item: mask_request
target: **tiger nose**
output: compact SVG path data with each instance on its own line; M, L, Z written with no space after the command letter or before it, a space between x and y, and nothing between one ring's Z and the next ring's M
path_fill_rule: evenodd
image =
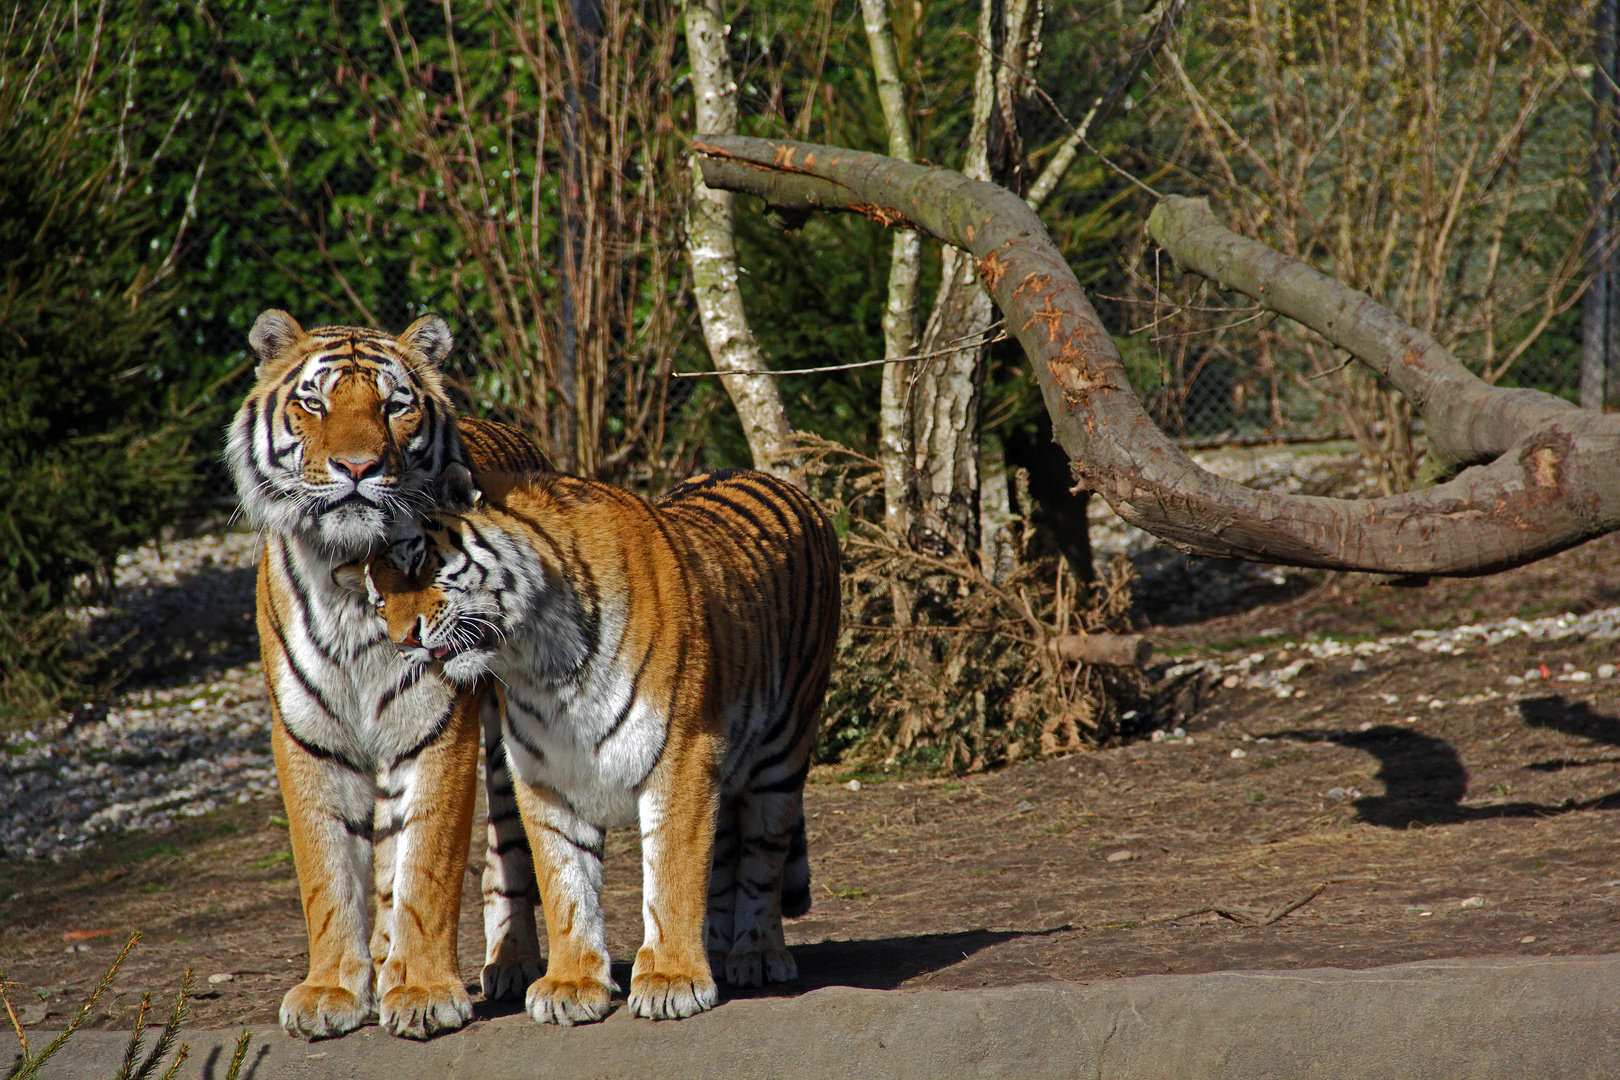
M353 459L339 458L331 458L331 462L338 468L351 477L356 483L380 473L382 469L382 461L378 458Z
M400 648L419 647L423 644L420 634L421 619L419 618L413 622L403 638L398 642Z

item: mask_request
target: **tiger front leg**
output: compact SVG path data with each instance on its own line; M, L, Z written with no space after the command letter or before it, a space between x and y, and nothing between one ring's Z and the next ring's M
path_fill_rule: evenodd
M528 987L543 974L535 920L535 907L538 901L533 860L514 791L513 778L503 744L499 694L487 694L482 710L488 814L486 860L482 876L483 916L486 951L481 977L482 993L487 1000L523 999Z
M379 919L372 950L376 959L379 1024L392 1034L419 1040L464 1026L472 1017L472 1003L459 974L457 935L477 778L479 691L443 701L438 735L427 744L407 747L380 772L375 836Z
M285 994L278 1019L290 1035L310 1040L338 1036L359 1027L373 1016L373 965L367 941L372 848L370 839L374 792L371 776L338 760L319 757L305 750L288 733L272 695L272 746L285 807L307 932L310 963L306 979Z
M662 767L638 798L643 858L644 941L634 963L628 1002L633 1015L654 1019L682 1019L714 1007L719 998L705 946L705 913L718 799L717 753L713 747L692 748L683 766Z
M612 982L601 901L604 830L578 816L564 798L548 787L514 777L514 790L533 857L549 944L545 974L527 987L526 1009L535 1020L567 1026L601 1020L611 1011L611 994L619 988Z

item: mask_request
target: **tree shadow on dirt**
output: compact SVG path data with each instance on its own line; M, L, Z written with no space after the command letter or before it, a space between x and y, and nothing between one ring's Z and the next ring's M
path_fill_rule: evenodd
M1462 805L1468 786L1468 775L1459 755L1448 742L1404 727L1385 724L1364 731L1306 730L1279 732L1277 737L1309 742L1330 742L1369 753L1381 762L1376 778L1385 786L1383 795L1357 797L1354 803L1359 821L1394 829L1505 818L1548 817L1580 810L1620 809L1620 791L1593 799L1550 805L1522 801L1480 805ZM1520 701L1519 708L1528 726L1548 728L1620 747L1620 721L1593 713L1585 703L1568 704L1560 695ZM1538 763L1530 768L1551 769L1601 763L1596 761Z
M173 584L152 584L118 597L112 610L90 621L89 636L103 651L97 665L99 681L114 684L123 690L178 685L258 658L258 638L254 619L256 567L206 567L177 579Z

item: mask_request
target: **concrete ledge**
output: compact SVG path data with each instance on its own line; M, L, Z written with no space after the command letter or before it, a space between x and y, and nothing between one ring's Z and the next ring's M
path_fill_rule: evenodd
M1127 1080L1352 1077L1362 1080L1556 1080L1620 1075L1620 955L1588 957L1468 959L1421 962L1363 971L1327 969L1150 976L1081 984L1053 983L973 991L879 991L832 987L796 997L734 1000L688 1021L654 1023L630 1018L622 1007L603 1023L568 1030L539 1025L520 1015L487 1020L422 1045L392 1038L372 1027L337 1040L305 1045L272 1028L257 1029L244 1074L262 1080L410 1080L446 1077L633 1077L756 1080L997 1077ZM88 1031L76 1037L39 1075L98 1080L117 1072L128 1035ZM183 1077L223 1077L238 1031L190 1031Z

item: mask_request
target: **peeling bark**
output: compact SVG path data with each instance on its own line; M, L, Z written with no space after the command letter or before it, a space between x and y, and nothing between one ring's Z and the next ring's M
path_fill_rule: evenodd
M1223 230L1191 200L1167 200L1155 225L1182 266L1201 268L1284 314L1301 319L1386 375L1418 408L1437 435L1437 452L1456 463L1476 462L1442 485L1380 499L1344 500L1256 491L1202 470L1156 428L1131 389L1112 340L1040 222L1016 194L957 174L839 148L733 137L704 137L696 146L708 184L754 194L785 210L857 210L885 224L909 224L973 254L982 278L1030 358L1058 435L1081 485L1102 495L1124 518L1189 552L1272 563L1417 575L1470 575L1522 565L1620 527L1620 419L1585 411L1533 391L1496 389L1479 382L1433 341L1369 299L1294 261Z
M916 361L896 360L884 366L881 383L879 454L884 484L885 529L894 538L910 535L910 499L913 488L913 445L907 398ZM889 155L897 160L911 162L914 150L888 12L888 0L862 0L863 23L870 45L874 75L887 130ZM892 239L888 291L883 319L885 357L891 359L913 355L917 340L916 314L921 256L921 235L913 229L899 229Z
M792 478L782 452L791 431L774 377L752 373L769 368L749 327L740 292L734 234L734 194L705 185L696 154L692 161L693 193L688 212L687 248L705 341L717 372L740 417L755 467ZM731 78L719 0L689 0L685 7L685 29L691 65L697 127L701 131L733 132L737 123L736 88Z
M987 358L984 340L994 309L969 255L952 247L943 253L940 285L922 335L919 349L927 357L913 373L910 406L916 483L908 537L915 548L937 554L954 552L976 560L980 546L980 411ZM982 0L977 33L981 46L976 72L972 119L963 174L978 181L1000 180L1022 187L1024 158L1016 118L1016 105L1026 89L1025 68L1040 26L1039 5L1025 0L1008 0L1004 5Z

